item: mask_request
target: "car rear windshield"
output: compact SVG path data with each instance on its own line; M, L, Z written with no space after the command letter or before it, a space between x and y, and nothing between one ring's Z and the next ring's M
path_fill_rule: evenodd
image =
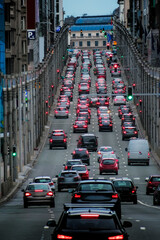
M86 170L85 166L74 166L73 165L72 170L82 171L86 171Z
M132 187L133 186L132 182L128 181L115 181L114 184L115 187Z
M108 218L110 217L105 218L100 216L99 217L98 219L81 219L80 216L76 216L72 217L68 216L66 220L65 230L66 229L75 230L79 229L80 230L114 230L118 229L118 225L116 223L113 218Z
M72 172L68 173L62 173L61 176L66 177L72 177L77 175L77 173L75 172Z
M36 185L29 185L27 189L30 190L48 190L48 185L47 184L43 185L45 184L38 184Z
M83 141L86 142L96 142L96 137L85 136L84 138L83 136Z
M111 159L107 160L109 159L106 160L106 159L102 161L104 165L113 165L115 162L115 160L109 160Z
M160 177L152 177L151 181L154 182L160 182Z
M35 179L34 182L39 183L46 183L51 182L51 180L47 178L42 178L44 179Z
M54 140L63 140L64 136L62 135L53 135L52 138Z
M79 190L82 191L95 191L99 190L106 191L113 191L113 188L111 184L109 183L84 183L86 184L81 184Z
M87 155L85 151L77 153L74 154L74 158L86 157Z

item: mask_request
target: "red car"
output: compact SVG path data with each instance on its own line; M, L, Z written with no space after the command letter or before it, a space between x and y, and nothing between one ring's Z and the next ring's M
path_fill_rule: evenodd
M154 193L155 189L159 186L157 185L160 185L160 175L152 175L150 176L148 177L150 178L146 178L147 183L146 190L146 194L149 195L150 193Z
M114 174L118 175L118 165L116 159L112 158L102 158L104 159L100 160L99 165L99 174L101 175L103 173L116 173Z
M71 170L77 170L81 178L81 180L85 180L89 179L89 170L86 165L73 165L71 168Z

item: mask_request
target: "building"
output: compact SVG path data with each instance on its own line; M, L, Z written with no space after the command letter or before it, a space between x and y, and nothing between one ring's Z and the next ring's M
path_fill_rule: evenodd
M88 48L92 49L95 48L102 49L106 47L107 42L111 40L113 31L113 27L112 22L113 15L107 15L103 16L88 16L78 17L75 22L75 24L70 27L69 34L69 44L71 48L79 48L83 49Z

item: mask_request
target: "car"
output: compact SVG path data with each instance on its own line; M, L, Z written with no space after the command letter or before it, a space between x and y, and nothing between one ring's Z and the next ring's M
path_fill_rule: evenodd
M160 205L160 183L156 188L153 194L153 205Z
M77 119L73 125L73 133L80 132L86 132L87 134L88 130L88 123L87 125L85 121L77 121Z
M72 204L66 203L64 205L64 209L57 224L54 219L47 220L49 221L45 224L49 227L54 227L52 234L52 240L65 239L89 240L90 239L95 240L99 239L104 240L111 240L118 239L129 240L128 235L125 229L131 227L132 223L128 221L121 222L113 208L108 209L106 205L94 204Z
M88 94L89 94L90 90L90 87L88 83L80 83L78 87L79 95L81 94L85 94L83 93Z
M81 159L70 159L72 160L67 160L65 164L62 166L64 166L64 170L70 170L73 164L74 165L82 165L80 164L84 165L83 164Z
M122 95L118 95L113 98L113 102L114 106L123 105L123 104L126 105L126 98Z
M70 170L72 169L68 170L63 170L58 174L60 175L56 175L57 179L58 192L59 192L63 189L74 188L76 188L79 183L81 179L80 175L79 175L78 171L74 170Z
M90 155L87 149L88 148L75 148L73 152L71 153L72 157L72 159L81 159L84 165L85 164L90 165Z
M122 127L122 131L127 127L136 127L135 123L131 122L123 122Z
M24 208L28 208L28 206L35 205L48 205L51 207L55 207L55 197L54 193L51 188L49 184L47 183L37 183L33 182L35 183L29 183L25 189L22 189L23 194L23 198Z
M57 107L61 108L62 107L63 108L64 107L68 109L70 108L70 102L69 102L65 100L61 100L57 103Z
M132 113L132 111L130 107L131 106L125 105L121 105L118 109L118 115L121 120L122 115L125 113Z
M97 107L101 106L105 106L109 107L109 97L105 98L101 97L100 99L99 97L96 103Z
M48 183L49 184L51 188L55 195L55 185L51 177L49 176L36 176L38 177L34 177L33 182L36 183Z
M97 94L107 94L107 87L105 86L98 86L96 89Z
M90 100L90 107L97 107L97 105L98 97L91 97Z
M54 114L55 118L68 118L69 116L69 112L67 108L68 107L56 107Z
M135 126L130 126L132 127L123 127L122 132L122 140L128 139L134 137L138 138L138 131Z
M110 204L114 205L115 211L116 211L119 218L121 218L121 203L119 195L116 190L112 182L112 181L104 179L88 179L90 180L86 180L80 181L80 182L75 190L73 190L71 198L71 203L86 204Z
M109 152L114 153L114 151L112 147L110 146L103 146L99 147L99 148L97 152L97 162L99 160L103 153L108 153Z
M122 177L120 178L116 178L112 179L113 185L114 183L115 188L120 195L121 202L134 202L132 203L137 204L137 192L138 186L135 186L135 185L132 179L126 177Z
M87 112L86 111L82 112L82 111L78 113L77 118L78 120L78 117L85 117L86 118L86 122L87 120L89 125L90 123L91 115Z
M63 148L67 149L67 136L63 135L65 134L61 132L56 133L52 134L51 138L50 136L49 145L49 149L52 149L54 147L65 147Z
M118 175L118 166L117 161L113 158L106 158L102 157L104 158L100 159L99 164L99 174L102 175L102 173L116 173L114 174Z
M135 123L135 116L131 113L124 113L121 118L121 127L124 121L125 122L133 122L134 125Z
M155 189L157 188L160 183L160 175L150 175L148 179L147 177L145 180L147 183L146 190L146 194L149 195L150 193L154 193Z
M68 96L69 100L72 101L73 99L73 94L71 90L70 89L68 90L64 90L64 94Z
M103 119L103 117L99 123L98 122L99 128L99 132L102 131L111 131L112 133L113 129L113 125L112 120L108 119Z
M86 134L80 135L78 140L76 141L78 141L77 146L77 148L87 148L89 152L90 151L97 151L98 146L98 142L97 137L93 134L90 133Z
M52 135L52 134L57 133L63 133L66 137L67 135L63 129L53 129L51 133L49 133L49 137L53 136Z
M86 105L82 105L78 104L76 112L77 116L79 112L88 112L89 114L90 115L91 115L91 111L89 107Z
M108 158L111 159L109 158L116 160L117 166L118 164L118 170L119 168L119 158L120 157L116 156L115 152L103 152L102 151L101 156L98 160L98 162L100 162L104 159Z
M97 116L98 116L102 113L108 113L109 115L110 111L109 108L106 106L101 106L97 108Z
M90 171L87 167L86 165L72 165L71 170L76 170L79 174L81 178L81 180L84 180L89 179L89 171Z

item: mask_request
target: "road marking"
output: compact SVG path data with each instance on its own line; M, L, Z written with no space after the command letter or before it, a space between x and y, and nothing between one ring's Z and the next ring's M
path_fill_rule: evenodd
M143 201L138 200L139 203L144 206L152 208L159 209L160 211L160 207L153 206L142 202Z
M146 228L144 227L140 227L140 230L146 230Z

